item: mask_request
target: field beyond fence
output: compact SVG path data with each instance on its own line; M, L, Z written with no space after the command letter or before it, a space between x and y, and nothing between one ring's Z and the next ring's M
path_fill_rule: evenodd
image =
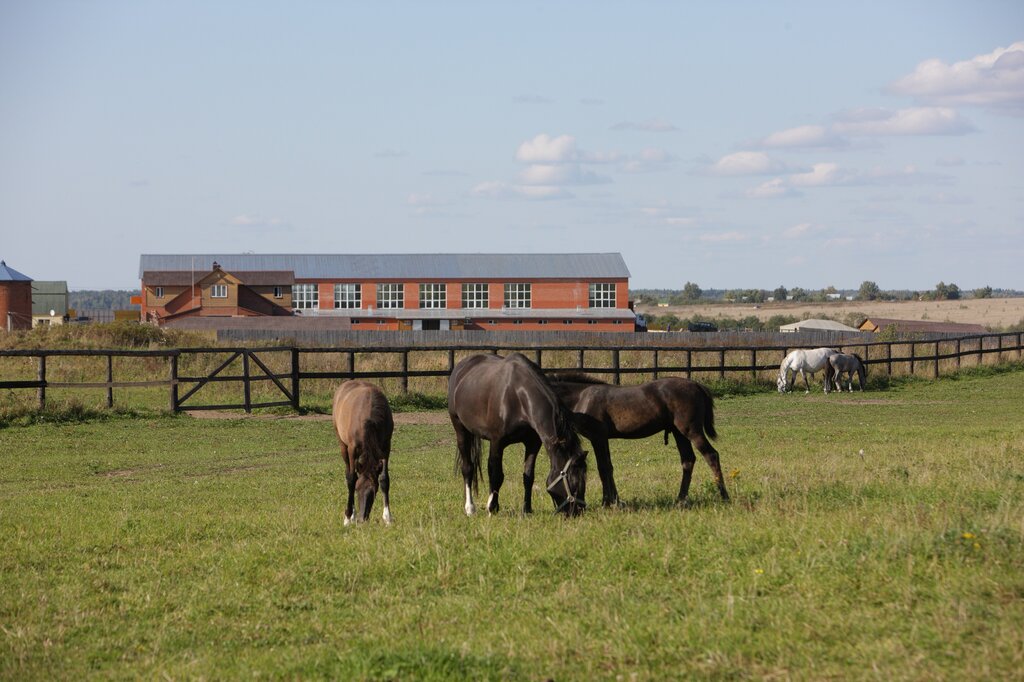
M673 344L666 335L603 335L602 343L573 343L568 339L527 346L514 337L502 343L459 342L411 345L351 345L331 348L287 346L247 347L200 347L151 350L79 349L28 349L0 351L0 389L8 389L0 407L43 408L51 401L72 400L87 406L165 409L169 411L278 408L326 409L338 380L361 379L376 381L390 394L444 395L451 370L460 359L472 354L522 352L548 372L571 370L599 376L615 384L637 383L666 376L682 376L708 382L719 381L773 383L781 360L793 348L827 345L862 355L871 375L936 377L970 367L1021 359L1022 333L1012 332L945 338L879 340L861 335L825 342L821 339L792 339L795 343L754 343L722 345L720 335L680 335Z

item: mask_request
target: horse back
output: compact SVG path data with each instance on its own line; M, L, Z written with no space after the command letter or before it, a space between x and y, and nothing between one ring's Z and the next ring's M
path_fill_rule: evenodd
M389 453L394 428L393 415L385 395L378 386L364 381L352 380L344 383L335 392L332 407L332 418L337 436L342 443L351 448L360 447L369 447L386 457Z

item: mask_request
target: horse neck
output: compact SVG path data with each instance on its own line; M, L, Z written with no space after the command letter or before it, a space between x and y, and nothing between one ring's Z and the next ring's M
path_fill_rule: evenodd
M541 439L546 449L552 452L559 450L569 449L570 453L578 450L579 440L569 411L563 406L555 389L544 382L534 377L535 383L542 400L548 401L549 409L540 409L540 415L536 414L537 410L524 409L524 413L529 424ZM573 386L576 393L586 386Z

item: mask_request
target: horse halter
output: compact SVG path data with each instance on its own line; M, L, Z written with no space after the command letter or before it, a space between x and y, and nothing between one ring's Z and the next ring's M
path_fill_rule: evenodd
M550 493L561 483L564 489L566 496L565 500L557 507L554 513L560 513L567 505L574 504L581 510L586 508L586 503L582 501L578 502L576 497L570 491L567 480L567 474L568 470L576 461L578 457L570 457L557 476L547 487L547 491Z

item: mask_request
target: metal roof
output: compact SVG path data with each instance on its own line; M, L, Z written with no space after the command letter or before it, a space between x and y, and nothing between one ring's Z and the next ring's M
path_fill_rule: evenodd
M779 327L780 332L794 332L804 330L821 330L830 331L859 332L859 329L832 320L816 319L807 319L802 321L785 325Z
M436 254L144 254L140 256L139 278L147 271L211 271L214 260L226 271L293 271L296 279L357 279L370 280L393 279L401 280L434 279L529 279L551 278L572 279L621 279L631 276L620 253L535 254Z
M9 282L14 281L31 281L33 279L13 269L6 265L5 261L0 260L0 281L5 281Z
M189 286L209 275L213 271L196 271L193 278L189 271L152 271L146 270L143 274L141 279L145 281L147 286ZM254 286L289 286L294 284L294 274L290 271L262 271L252 272L223 270L238 278L243 285Z

